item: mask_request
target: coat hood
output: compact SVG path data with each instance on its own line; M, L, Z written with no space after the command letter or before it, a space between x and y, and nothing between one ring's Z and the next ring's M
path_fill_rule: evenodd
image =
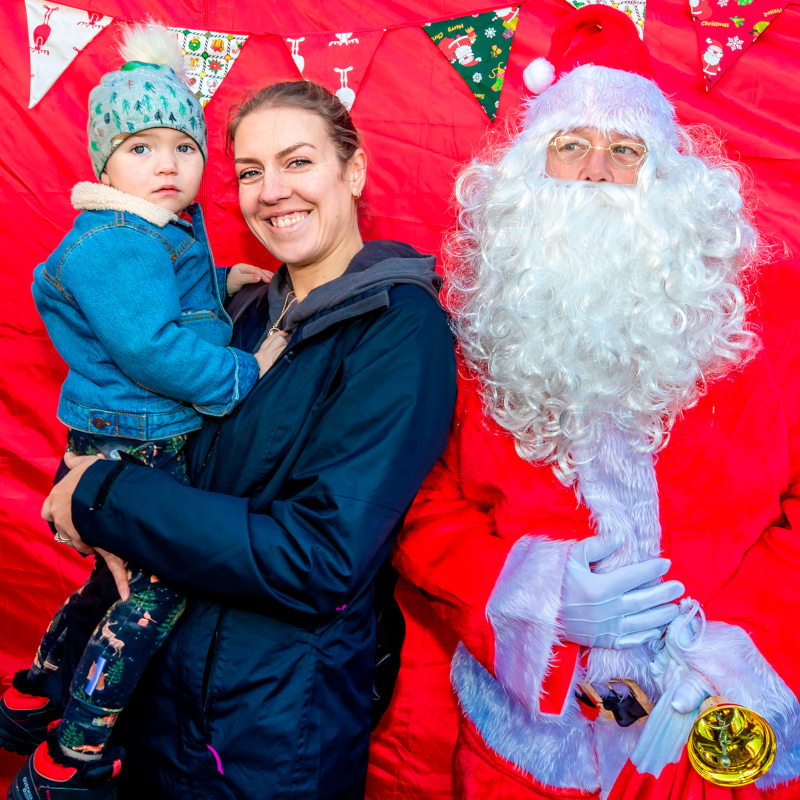
M357 253L341 276L314 289L300 302L291 305L282 319L282 329L292 331L303 322L324 311L339 305L356 296L368 291L399 284L412 284L421 287L436 300L443 280L435 271L436 260L434 256L421 254L408 244L395 241L377 240L369 242ZM270 322L280 318L288 294L291 290L291 281L285 264L280 266L269 285L256 284L243 288L230 303L228 310L234 321L254 302L259 302L267 293Z

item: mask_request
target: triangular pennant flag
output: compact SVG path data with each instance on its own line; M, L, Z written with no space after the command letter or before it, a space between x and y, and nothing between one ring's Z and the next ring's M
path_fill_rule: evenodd
M493 11L432 23L426 23L422 28L433 42L461 76L492 122L498 111L500 96L511 47L519 16L519 6L514 6Z
M352 107L359 88L384 32L384 30L353 33L335 33L313 34L283 38L298 69L304 79L321 84L334 93L349 111Z
M640 36L643 40L644 34L644 25L646 6L646 0L567 0L575 8L580 8L583 6L593 4L599 4L611 6L627 13L628 15L636 25Z
M774 0L689 0L699 46L702 72L707 92L713 87L733 64L753 43L783 10L787 3Z
M77 9L58 3L39 0L25 0L27 14L31 71L29 108L33 108L42 98L83 48L114 19L109 16L104 16L98 12Z
M217 32L171 27L167 28L178 36L187 68L187 82L204 107L208 103L229 72L247 40L248 36Z

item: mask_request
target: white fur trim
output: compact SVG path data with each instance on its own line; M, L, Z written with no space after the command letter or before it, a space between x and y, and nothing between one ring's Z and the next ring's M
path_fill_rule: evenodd
M707 622L702 644L695 650L682 652L687 663L709 681L717 692L733 702L750 708L765 718L775 730L777 745L776 758L768 774L756 783L761 788L768 788L800 777L800 704L797 698L757 649L748 634L740 627L718 622Z
M523 128L536 136L552 136L559 132L581 127L589 127L642 138L652 150L666 145L677 146L678 136L674 108L654 82L635 73L590 64L575 68L539 95L527 100Z
M527 772L542 784L595 792L599 786L591 722L581 714L574 697L570 698L561 716L532 713L517 703L460 643L452 661L451 680L463 711L476 727L487 745L505 759ZM625 736L627 730L610 723L614 736Z
M539 699L553 648L559 639L558 616L561 604L561 590L565 566L573 541L554 541L538 536L525 536L518 540L511 549L487 605L486 613L495 634L495 672L499 681L515 700L530 711L539 711Z
M170 222L179 219L175 214L159 205L121 191L104 184L85 181L77 184L73 187L71 198L72 205L77 210L108 210L132 213L159 227L164 227Z
M525 69L523 73L523 81L528 90L534 94L539 94L552 85L555 80L555 70L553 65L545 57L540 57L533 60Z

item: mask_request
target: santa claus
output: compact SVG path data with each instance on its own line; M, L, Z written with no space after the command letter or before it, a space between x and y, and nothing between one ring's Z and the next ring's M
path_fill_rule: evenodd
M720 43L710 38L706 40L707 47L702 56L703 62L703 71L707 76L714 77L718 75L722 69L721 62L724 52Z
M369 797L539 800L546 798L800 798L800 661L791 642L800 609L800 540L793 530L800 518L800 323L796 312L800 291L795 271L771 267L768 280L757 277L764 250L745 213L737 171L719 155L702 150L674 121L674 109L655 83L650 58L627 15L593 4L568 15L554 34L548 62L529 73L539 95L528 102L522 130L491 160L473 162L457 179L459 226L451 241L447 292L462 360L459 396L450 445L418 494L393 558L401 576L397 592L409 626L395 698L373 741ZM747 788L727 789L711 784L688 764L685 744L702 705L717 695L755 711L772 727L777 746L751 738L747 748L764 747L765 774L736 775ZM720 722L717 733L721 762L733 760L733 729Z
M476 40L476 35L473 28L468 28L464 33L454 38L444 38L439 43L439 48L452 63L458 62L461 66L468 67L474 66L481 62L481 58L475 56L472 47L472 43Z

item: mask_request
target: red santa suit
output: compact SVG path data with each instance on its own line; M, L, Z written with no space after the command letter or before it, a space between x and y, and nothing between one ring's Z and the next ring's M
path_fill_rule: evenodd
M401 575L397 593L408 627L395 699L374 738L368 797L373 798L583 798L622 790L611 785L642 732L641 723L624 728L602 717L590 720L576 696L575 681L590 649L559 640L558 615L564 565L571 544L596 532L588 507L545 466L531 464L518 456L512 438L483 414L476 378L462 372L450 445L420 491L396 548L394 562ZM703 399L676 421L667 446L654 458L661 554L672 561L667 578L676 578L703 608L708 621L702 646L689 656L690 666L706 678L717 692L762 714L776 730L777 754L772 770L753 786L734 791L733 797L800 798L800 651L795 642L800 611L800 496L800 284L796 271L787 268L771 272L762 284L756 326L764 346L741 370L711 386ZM732 796L698 779L672 789L672 798ZM675 781L674 770L665 770L642 797L658 796L658 781ZM454 784L453 751L460 730Z

